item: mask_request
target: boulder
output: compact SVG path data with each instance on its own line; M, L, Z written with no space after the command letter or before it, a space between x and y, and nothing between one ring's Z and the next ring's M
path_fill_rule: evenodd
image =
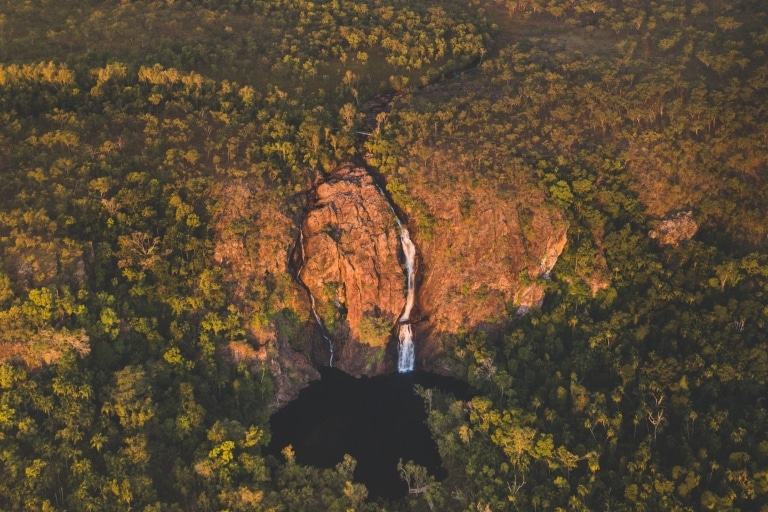
M691 239L695 235L698 230L699 224L694 220L692 211L683 211L669 215L663 220L659 224L657 228L649 232L649 237L658 240L659 244L663 246L676 246Z

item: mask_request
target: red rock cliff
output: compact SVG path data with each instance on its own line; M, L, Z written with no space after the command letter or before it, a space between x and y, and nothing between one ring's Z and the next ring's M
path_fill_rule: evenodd
M301 273L301 279L315 298L316 310L334 344L335 356L334 366L354 375L375 375L391 369L394 364L394 357L385 357L386 346L392 339L391 332L405 303L406 287L405 275L400 263L400 244L395 216L388 202L366 170L358 167L346 166L337 170L317 185L311 198L309 211L302 223L304 242L304 263Z
M532 308L540 307L544 297L543 278L547 277L567 243L567 224L562 213L549 202L543 187L528 183L523 187L490 179L485 183L473 183L470 172L465 172L450 155L435 154L432 169L409 173L400 184L409 204L405 205L412 234L420 256L418 303L423 318L416 328L416 348L417 360L426 362L426 367L441 370L439 356L447 350L459 334L476 330L492 332L515 312L521 314Z

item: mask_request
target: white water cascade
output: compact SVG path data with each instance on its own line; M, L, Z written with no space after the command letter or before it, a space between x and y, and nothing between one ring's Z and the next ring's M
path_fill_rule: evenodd
M316 306L314 297L311 291L301 278L301 274L304 268L305 263L304 240L303 230L300 229L299 245L301 252L301 265L296 274L296 277L299 283L307 290L310 300L311 311L320 329L322 336L328 345L330 353L329 366L333 368L334 354L334 346L332 341L327 334L322 320L316 310Z
M398 335L399 339L398 352L398 372L403 373L414 370L415 354L411 324L409 323L410 315L415 299L415 265L416 247L410 239L408 230L398 220L398 224L400 228L400 239L406 262L407 292L406 304L402 315L399 320L400 327Z
M394 209L390 203L390 208L400 231L399 235L406 264L407 293L405 306L402 314L398 321L399 327L398 336L399 340L398 349L398 373L405 373L413 371L415 363L415 353L412 329L410 322L410 316L415 300L415 266L416 248L410 238L409 232L399 219ZM376 183L376 187L389 204L388 198L381 188Z
M411 240L407 229L400 224L400 236L402 248L405 256L406 262L407 290L407 296L405 308L403 314L398 321L405 323L409 321L409 317L414 304L415 296L415 277L414 268L416 252L415 246Z

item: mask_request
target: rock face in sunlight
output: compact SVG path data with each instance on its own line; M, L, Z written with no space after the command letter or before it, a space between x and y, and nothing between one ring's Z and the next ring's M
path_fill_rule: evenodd
M422 180L407 182L408 193L423 205L420 211L411 212L410 222L422 264L418 300L423 321L416 325L417 360L436 361L438 356L458 333L476 330L490 330L506 320L516 311L520 314L541 305L544 295L544 283L567 242L567 225L561 212L547 201L546 194L530 186L525 194L519 194L514 187L488 187L472 185L458 169L451 170L452 162L447 161L444 166L434 165L441 173L422 173ZM426 212L433 220L427 230L412 225L422 225ZM442 363L435 363L438 372Z
M315 298L317 311L333 341L336 358L333 365L353 375L372 375L393 369L394 361L392 357L383 357L394 327L405 303L406 293L405 274L400 262L400 240L395 218L387 200L377 188L373 179L364 168L346 166L337 170L315 187L309 210L302 224L305 243L305 260L301 278Z
M475 190L472 195L478 197L475 201L476 215L462 219L457 201L447 191L426 199L445 206L442 212L434 211L443 219L436 224L431 242L421 243L424 263L424 279L421 289L421 303L423 315L429 315L430 322L438 331L457 332L460 327L473 327L480 323L493 322L508 313L507 308L513 306L528 308L540 306L543 298L543 285L536 281L551 271L567 240L567 227L557 212L543 209L532 214L531 226L522 226L514 204L501 201L488 191Z
M319 378L319 374L304 354L311 352L312 325L308 322L302 323L299 314L309 308L305 291L291 278L286 255L296 236L296 228L293 220L281 213L280 204L263 188L238 179L218 184L212 191L215 206L212 210L213 218L214 262L225 270L225 283L229 286L235 300L235 304L244 316L254 319L245 324L246 341L229 343L225 352L233 365L245 364L256 375L267 367L276 384L275 403L279 405L294 399L300 390L311 381ZM270 321L252 312L248 301L266 301L271 299L271 307L277 312Z
M567 242L567 231L564 225L560 225L559 227L551 226L554 231L547 238L543 245L544 253L539 263L539 267L537 273L534 277L539 278L548 278ZM539 308L543 303L545 288L543 283L538 279L534 279L531 283L527 284L521 283L522 287L517 293L515 302L518 306L518 315L523 314L532 308ZM535 261L526 262L529 266L526 270L530 276L530 271Z
M692 211L684 211L669 216L659 223L658 228L649 232L649 238L658 239L659 245L670 245L675 246L692 238L698 230L699 224L694 220Z

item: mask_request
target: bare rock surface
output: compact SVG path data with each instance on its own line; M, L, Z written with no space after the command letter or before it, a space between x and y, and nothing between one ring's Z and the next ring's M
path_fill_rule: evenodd
M282 405L296 397L301 389L320 376L311 359L313 327L309 321L300 318L300 313L309 310L309 302L305 292L291 276L288 266L289 249L294 244L298 231L294 220L286 214L277 199L271 196L266 188L244 180L234 180L221 183L214 189L214 262L224 270L226 284L232 292L233 304L247 320L245 326L246 340L230 342L224 349L224 355L234 365L244 364L256 375L268 370L276 387L275 405ZM273 314L267 315L255 308L268 301Z
M545 190L527 184L524 195L514 185L494 186L472 183L469 173L463 173L451 159L435 155L434 172L411 173L412 178L404 183L404 192L414 200L415 206L405 208L422 265L419 274L418 305L423 319L417 327L416 348L418 360L439 371L443 362L437 361L460 333L478 330L492 332L515 313L523 314L531 308L540 307L544 298L545 282L566 245L568 226L563 214L549 202Z
M659 245L670 245L675 246L692 238L698 230L698 223L694 220L692 211L683 211L668 216L660 222L658 228L649 232L650 238L658 239Z
M497 197L494 191L475 189L468 195L476 212L462 217L458 198L462 198L462 191L444 187L422 197L439 220L436 224L430 241L416 240L425 263L420 292L420 304L423 312L438 331L453 332L482 323L499 321L508 314L510 307L539 307L543 298L543 285L537 281L548 276L567 241L567 226L556 211L542 209L528 212L523 226L515 204Z
M391 205L366 169L348 164L319 179L311 191L307 211L299 225L279 213L277 205L267 210L259 207L271 202L243 183L230 183L222 192L224 200L216 216L220 226L237 226L247 220L250 228L243 232L221 228L216 237L215 256L218 263L229 268L235 293L247 306L249 296L270 294L274 311L281 311L267 323L247 311L254 319L246 344L229 347L234 360L246 360L255 372L268 368L278 387L277 403L288 401L310 380L318 378L314 366L328 363L330 349L318 330L307 290L314 299L314 308L334 349L334 366L354 376L384 374L395 370L397 337L394 330L403 311L407 294L399 227ZM451 179L426 175L418 182L407 183L407 197L420 207L415 210L406 204L412 236L417 247L417 302L412 314L419 366L436 369L451 340L462 332L491 329L507 321L514 311L523 312L542 305L545 283L567 241L567 225L561 212L548 203L545 191L516 195L514 188L483 187L464 182L460 172ZM298 238L302 243L295 253L295 264L306 290L289 278L287 252ZM429 230L423 229L424 219L429 217ZM273 283L268 290L258 283ZM296 325L295 313L303 324Z
M338 169L315 187L309 210L302 224L304 240L304 263L300 278L314 297L316 310L334 344L335 356L334 365L352 375L373 375L389 370L394 363L393 357L384 357L387 345L392 339L391 332L404 306L406 294L405 274L400 262L401 248L395 216L386 198L378 188L370 174L365 169L349 165Z

